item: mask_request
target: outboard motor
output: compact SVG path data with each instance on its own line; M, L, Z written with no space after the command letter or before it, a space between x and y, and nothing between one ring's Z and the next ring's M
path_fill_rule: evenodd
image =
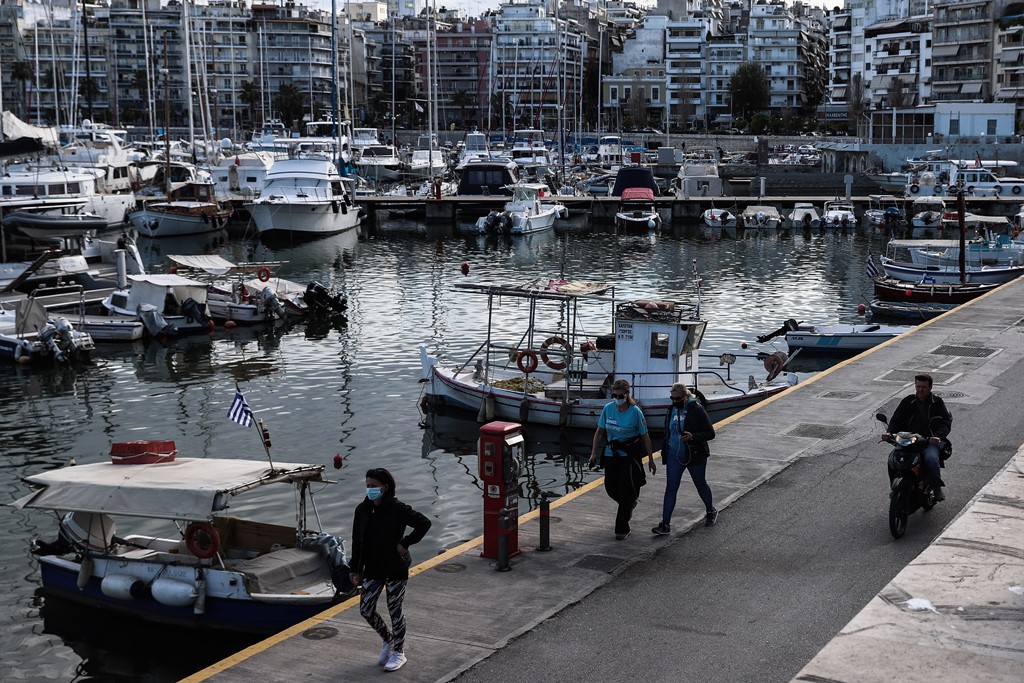
M484 219L483 225L484 229L487 234L498 234L500 231L500 212L496 211L491 211Z
M188 321L200 324L206 326L210 325L211 319L205 313L200 306L194 299L190 297L183 302L182 307L182 311Z
M262 294L264 305L271 310L278 319L284 319L286 315L285 309L275 293L268 287L264 287Z
M305 302L315 313L343 313L347 308L347 300L341 293L336 293L332 294L325 286L318 282L312 281L307 286L306 290L303 296Z
M45 347L57 362L64 363L67 359L65 351L61 344L58 331L53 325L48 325L39 332L38 337Z
M507 235L511 234L513 223L512 215L506 211L501 213L500 218L500 228L501 234Z

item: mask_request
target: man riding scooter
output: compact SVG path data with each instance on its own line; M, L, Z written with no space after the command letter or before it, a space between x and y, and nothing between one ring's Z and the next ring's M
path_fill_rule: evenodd
M928 374L917 374L915 378L915 394L904 398L896 409L888 425L889 432L882 435L882 440L892 442L894 434L905 431L919 434L928 438L928 443L923 454L925 464L936 502L946 499L942 489L944 485L940 476L940 454L942 441L950 434L952 417L941 398L932 394L933 378Z

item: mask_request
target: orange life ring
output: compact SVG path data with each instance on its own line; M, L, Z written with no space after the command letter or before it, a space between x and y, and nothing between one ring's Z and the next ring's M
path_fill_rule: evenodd
M258 279L262 282L266 282L270 280L271 276L271 272L269 268L265 267L261 267L257 272Z
M526 374L534 373L537 369L539 364L537 355L534 351L527 349L519 352L516 363L519 369Z
M217 554L220 544L219 534L214 526L208 522L191 522L186 528L184 535L185 544L190 553L199 559L208 559L213 557Z
M561 361L551 361L546 352L549 347L556 344L563 347L564 352L568 352L569 347L565 339L557 336L552 336L545 340L541 346L541 353L540 357L547 366L553 370L561 370L566 367L566 363Z

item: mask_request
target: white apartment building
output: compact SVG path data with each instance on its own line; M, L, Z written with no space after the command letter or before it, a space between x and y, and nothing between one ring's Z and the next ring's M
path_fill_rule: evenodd
M932 49L931 17L927 16L880 21L865 29L865 51L870 61L866 62L864 76L865 96L877 108L906 108L929 103L931 96L931 87L929 79Z

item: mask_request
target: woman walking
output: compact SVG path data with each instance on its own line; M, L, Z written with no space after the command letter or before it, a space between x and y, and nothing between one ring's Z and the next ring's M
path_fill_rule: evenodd
M607 493L618 505L615 523L615 537L619 540L625 539L630 533L629 521L639 498L640 488L647 483L641 460L646 453L648 460L648 466L652 475L656 473L651 443L645 419L642 411L630 394L630 386L627 380L619 379L612 384L611 393L613 400L603 408L594 437L589 462L592 467L596 463L598 450L604 441L602 462L605 472L605 488Z
M429 519L396 498L395 481L388 469L374 468L366 473L366 498L356 507L353 526L353 548L350 578L355 586L362 584L360 613L381 637L383 642L378 660L386 671L394 671L402 667L407 661L404 651L406 623L402 608L411 560L408 548L422 539L432 524ZM381 593L386 590L387 606L391 621L390 632L377 610L377 603ZM405 534L407 528L412 528L411 534Z
M684 470L688 471L698 493L706 508L705 526L714 526L718 513L713 505L712 492L706 480L706 465L710 451L707 442L715 438L714 428L704 408L684 384L678 383L671 386L670 393L673 405L666 415L664 442L661 450L663 462L666 466L667 481L664 496L662 522L652 529L652 533L659 535L669 534L671 517L676 504L678 491Z

